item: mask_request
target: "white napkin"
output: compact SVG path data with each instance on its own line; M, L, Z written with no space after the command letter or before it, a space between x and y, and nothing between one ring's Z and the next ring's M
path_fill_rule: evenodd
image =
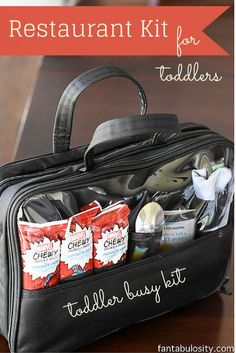
M229 168L223 167L216 170L207 178L208 174L207 169L192 170L192 176L193 184L196 196L200 199L208 201L216 199L218 194L222 192L231 179L232 177L232 172Z

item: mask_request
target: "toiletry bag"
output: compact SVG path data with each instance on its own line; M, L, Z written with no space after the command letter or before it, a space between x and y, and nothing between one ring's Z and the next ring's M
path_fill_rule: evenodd
M198 216L201 221L193 239L178 246L173 246L140 261L127 262L123 265L76 280L63 282L51 287L38 290L25 290L22 286L22 263L17 223L19 210L24 201L35 195L62 190L71 190L78 193L78 198L82 197L80 191L92 186L96 190L104 190L111 199L131 199L140 192L147 192L154 201L156 195L168 197L168 210L186 207L196 210L199 204L194 193L191 202L183 204L188 192L193 192L192 171L203 169L213 172L222 168L233 171L233 145L230 141L206 127L195 123L180 124L176 116L169 114L146 114L147 100L143 89L139 83L122 69L110 65L93 69L83 74L70 83L64 92L59 103L56 115L53 137L53 153L5 165L0 168L0 324L1 334L5 336L12 352L66 352L75 350L116 330L124 328L135 323L158 316L216 292L220 290L226 279L232 243L232 218L231 214L232 194L232 180L224 189L217 200L206 201L205 215ZM124 117L104 122L95 130L91 143L73 149L69 149L74 107L77 99L83 91L97 82L110 77L123 77L133 82L139 93L141 104L141 115ZM178 235L178 224L172 229ZM103 195L98 193L98 201Z

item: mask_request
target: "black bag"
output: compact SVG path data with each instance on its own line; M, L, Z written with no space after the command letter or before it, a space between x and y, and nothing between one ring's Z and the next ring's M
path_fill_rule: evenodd
M11 351L28 352L66 352L75 350L116 330L163 314L220 290L225 281L231 251L232 233L232 218L230 210L232 202L232 179L217 192L215 200L196 197L191 171L202 169L208 172L209 178L223 172L222 168L229 173L233 166L233 146L230 141L204 126L192 123L179 124L177 116L169 114L156 114L146 115L147 101L141 85L127 73L117 67L105 66L90 70L72 81L63 94L56 114L53 141L53 154L11 163L0 168L1 211L0 222L0 330L8 341ZM137 240L142 248L142 233L135 234L135 221L142 205L152 201L160 204L164 210L169 210L173 221L169 230L172 236L181 235L180 229L184 221L194 221L195 227L194 239L176 246L170 244L153 254L139 261L129 261L116 267L73 280L62 281L51 287L38 290L23 290L23 263L17 222L22 216L22 205L40 195L63 191L72 192L80 207L88 204L96 199L104 207L113 202L122 200L131 208L130 221L129 246ZM96 130L90 144L69 150L74 105L79 95L92 84L110 77L123 77L132 81L138 90L141 101L141 115L116 119L102 123ZM180 222L173 224L179 216ZM190 212L184 213L184 208Z

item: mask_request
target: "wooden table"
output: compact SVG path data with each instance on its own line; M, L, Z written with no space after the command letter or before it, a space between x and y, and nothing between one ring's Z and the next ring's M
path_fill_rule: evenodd
M200 64L200 71L217 72L223 76L222 82L214 83L207 82L201 83L167 83L160 80L155 67L164 64L172 67L172 72L176 71L177 64L181 62L185 65L195 62L195 58L183 58L179 59L166 57L48 57L44 60L38 79L26 122L18 149L17 159L25 158L50 152L54 116L59 98L67 84L77 75L92 67L107 64L117 65L125 69L141 82L147 93L149 100L149 112L176 113L182 121L193 121L205 124L229 138L233 139L233 57L209 57L197 58ZM186 345L233 346L233 296L215 294L208 298L195 303L159 318L136 325L107 337L89 346L84 347L83 351L100 352L156 352L158 344L166 345ZM138 114L138 99L131 84L122 79L117 79L100 83L93 87L85 94L81 98L76 108L73 130L72 146L90 141L95 126L104 120L128 114ZM227 51L232 52L232 11L230 11L207 31L213 36L217 32L217 40ZM7 344L1 338L0 343L0 352L8 352Z

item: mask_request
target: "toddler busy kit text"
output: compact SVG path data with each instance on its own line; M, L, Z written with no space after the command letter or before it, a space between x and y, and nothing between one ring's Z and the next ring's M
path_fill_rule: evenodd
M75 298L75 302L69 302L62 307L66 310L71 318L75 318L80 317L99 310L109 309L111 307L122 304L125 300L134 301L140 298L148 296L152 296L155 303L158 304L161 302L161 293L162 289L167 290L177 286L183 285L186 281L185 270L187 269L183 267L181 268L177 268L169 273L160 272L161 281L158 283L144 285L142 288L135 288L130 281L124 281L121 285L121 292L122 294L118 296L115 292L113 296L108 296L102 288L101 288L89 295L87 294L82 297L84 298Z

